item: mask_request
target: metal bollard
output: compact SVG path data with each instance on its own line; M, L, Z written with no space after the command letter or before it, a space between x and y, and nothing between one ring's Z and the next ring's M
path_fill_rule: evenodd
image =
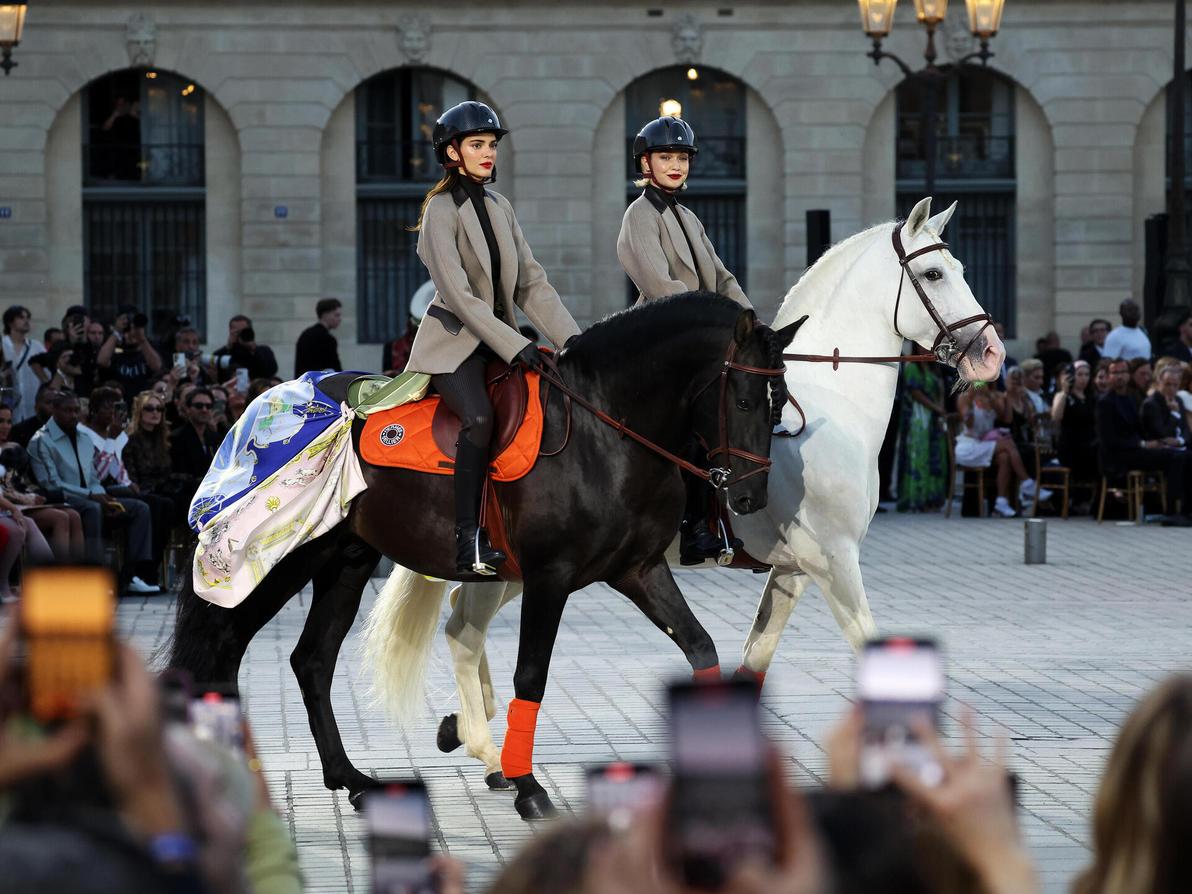
M1037 518L1024 520L1024 558L1025 564L1046 564L1046 520Z

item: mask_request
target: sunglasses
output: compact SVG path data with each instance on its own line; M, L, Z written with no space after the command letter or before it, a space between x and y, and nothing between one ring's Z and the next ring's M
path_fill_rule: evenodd
M190 404L192 409L207 410L211 410L213 406L213 403L204 402L202 403L197 402Z
M163 407L160 405L146 405L142 407L142 412L154 412L159 413L163 411Z

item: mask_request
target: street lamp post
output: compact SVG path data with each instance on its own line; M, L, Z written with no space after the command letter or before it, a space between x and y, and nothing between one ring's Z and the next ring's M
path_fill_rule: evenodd
M937 120L940 87L951 74L950 67L942 68L936 64L935 31L945 18L948 0L914 0L917 19L926 28L927 42L924 52L925 68L915 71L897 55L884 50L881 45L892 29L894 14L898 0L858 0L863 29L873 42L873 48L867 55L878 65L887 58L898 66L905 76L918 82L922 87L924 120L923 127L926 193L930 195L934 191L937 159ZM977 59L985 66L993 55L988 43L999 31L1005 0L966 0L970 31L980 42L980 48L955 61L954 66L965 65Z
M12 69L19 64L11 60L11 50L19 44L22 34L27 6L26 1L16 3L0 3L0 67L7 77Z

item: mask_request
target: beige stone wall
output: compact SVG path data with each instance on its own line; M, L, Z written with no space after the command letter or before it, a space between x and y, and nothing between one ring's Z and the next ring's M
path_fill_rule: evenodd
M352 90L372 74L410 62L398 30L414 15L430 23L430 43L421 61L475 83L514 128L499 189L513 196L525 233L576 317L585 322L623 305L623 282L611 248L622 202L620 94L633 79L676 60L671 30L680 11L695 15L702 29L701 63L737 75L750 89L749 273L752 291L763 308L799 276L805 260L804 211L830 208L837 239L893 212L892 89L901 76L893 65L872 66L853 2L814 0L671 4L655 19L639 3L513 2L472 10L464 21L454 9L417 3L167 4L41 1L31 9L15 69L0 92L0 203L14 210L0 225L0 289L29 303L48 320L82 296L77 94L91 79L128 65L124 22L139 10L156 21L156 66L186 75L208 91L208 326L217 343L232 307L250 314L287 369L294 337L311 320L314 301L327 292L345 299L347 314L339 334L346 359L363 366L375 364L376 347L355 348ZM1112 314L1121 296L1141 284L1140 221L1162 203L1162 112L1148 112L1170 76L1170 3L1017 0L1008 7L992 65L1019 84L1019 321L1024 339L1053 322L1070 348L1088 317ZM909 4L903 4L888 47L917 63L924 41ZM954 3L949 18L962 19L963 5ZM275 218L276 205L288 206L288 218Z

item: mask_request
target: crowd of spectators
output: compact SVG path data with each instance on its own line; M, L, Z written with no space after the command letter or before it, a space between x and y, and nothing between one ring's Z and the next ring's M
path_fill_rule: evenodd
M12 600L23 562L81 559L119 563L121 592L148 596L162 591L170 539L184 533L190 500L221 441L252 398L278 382L277 361L269 346L257 343L250 318L238 314L229 321L227 342L209 355L202 354L199 332L182 318L158 344L148 336L146 316L134 307L121 307L110 325L79 306L69 307L59 326L46 329L44 343L29 336L34 322L29 309L15 305L3 311L3 359L0 363L0 552L0 599Z
M896 501L899 511L931 511L945 504L950 468L933 457L939 454L923 433L950 431L955 466L995 472L993 514L1010 517L1032 508L1033 501L1061 513L1055 492L1033 482L1050 465L1069 470L1069 511L1092 512L1104 480L1108 491L1119 491L1127 472L1163 473L1165 513L1154 513L1164 525L1192 525L1192 434L1192 311L1179 314L1157 350L1142 324L1138 303L1128 299L1119 306L1120 326L1096 317L1081 331L1081 346L1075 361L1053 331L1037 340L1035 356L1020 361L1008 356L998 380L941 401L937 395L949 385L935 366L905 365L881 463L882 501Z

